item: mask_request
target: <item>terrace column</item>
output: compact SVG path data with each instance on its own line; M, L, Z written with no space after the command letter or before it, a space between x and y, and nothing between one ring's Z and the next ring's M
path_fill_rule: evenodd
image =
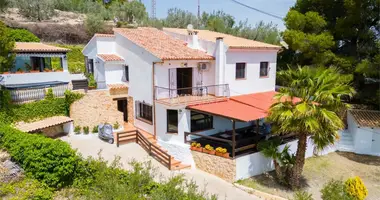
M232 131L232 156L234 159L235 155L236 141L236 139L235 124L235 120L232 120L232 126L233 124Z
M61 60L61 65L62 67L64 72L68 72L68 68L67 55L65 54L62 58L61 56L60 62Z
M226 49L223 41L223 37L217 37L216 41L215 56L215 85L220 85L225 83L224 80L224 74L226 59ZM220 87L216 87L215 90L215 96L223 96L223 89L225 88Z

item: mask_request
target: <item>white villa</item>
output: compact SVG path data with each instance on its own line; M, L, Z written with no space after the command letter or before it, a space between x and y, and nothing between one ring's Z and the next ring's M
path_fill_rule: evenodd
M168 28L161 30L153 28L139 28L132 29L114 28L114 34L96 34L84 48L83 53L86 57L87 71L94 74L99 90L112 90L116 88L126 88L123 98L116 98L118 105L125 109L118 109L124 113L124 121L131 123L137 128L151 134L158 142L171 156L185 164L192 165L231 181L249 177L273 169L271 161L257 153L256 145L261 140L266 139L271 127L263 121L271 104L275 90L277 54L281 47L273 45L206 30L192 30ZM188 150L190 142L197 142L204 146L210 143L214 148L222 147L227 149L230 158L223 158L215 156L206 161L204 157L209 155ZM313 145L310 143L307 154L308 157L313 155ZM206 165L216 165L218 169L207 169ZM292 151L297 144L293 142Z

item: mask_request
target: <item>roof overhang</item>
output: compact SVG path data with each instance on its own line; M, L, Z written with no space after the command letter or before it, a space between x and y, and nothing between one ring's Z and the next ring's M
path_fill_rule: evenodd
M27 132L31 132L38 131L42 129L63 124L74 121L70 118L65 116L55 116L53 117L47 118L40 121L35 122L18 124L16 127L22 131Z

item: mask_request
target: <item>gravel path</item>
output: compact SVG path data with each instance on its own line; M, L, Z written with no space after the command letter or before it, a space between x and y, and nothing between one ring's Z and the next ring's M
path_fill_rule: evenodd
M184 174L187 180L193 180L196 182L200 189L204 189L210 194L214 194L218 195L218 199L235 200L253 200L260 199L255 196L249 194L235 187L231 184L215 176L196 169L187 169L179 171L170 171L165 167L154 159L149 156L145 150L141 148L138 144L134 143L123 145L121 145L118 149L115 144L111 145L98 139L96 135L73 135L69 136L66 136L60 139L71 144L71 146L84 156L88 156L97 157L99 151L101 151L101 155L105 160L110 161L114 160L115 156L120 156L123 168L130 169L129 162L133 159L140 162L151 161L154 167L156 167L162 178L166 178L180 173Z

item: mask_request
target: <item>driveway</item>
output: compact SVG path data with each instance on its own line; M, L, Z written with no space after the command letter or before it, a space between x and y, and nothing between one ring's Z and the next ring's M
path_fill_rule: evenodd
M158 171L162 178L167 178L179 174L183 174L187 180L194 180L200 189L205 189L210 194L214 194L218 195L218 199L235 200L253 200L260 199L255 196L249 194L233 186L233 184L227 182L215 176L196 169L186 169L178 171L170 171L156 160L149 156L145 150L135 143L132 143L121 145L118 149L115 144L111 145L98 139L96 135L71 135L60 138L64 141L68 142L75 149L85 157L91 156L96 158L101 151L101 156L106 160L110 162L114 160L115 156L120 156L120 161L125 169L132 169L128 163L132 160L135 160L141 162L151 161L153 165Z

